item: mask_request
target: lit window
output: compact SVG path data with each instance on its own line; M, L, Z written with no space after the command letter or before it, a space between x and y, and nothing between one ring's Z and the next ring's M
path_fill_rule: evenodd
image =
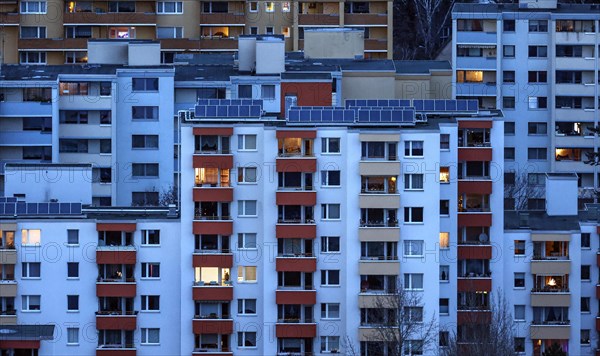
M282 12L289 12L291 11L291 7L290 2L282 2Z
M275 2L265 2L265 11L268 12L274 12L275 10Z
M450 167L440 167L440 176L439 174L440 183L449 183L450 181Z
M252 12L258 12L259 8L258 3L257 1L253 1L249 2L249 11Z
M41 243L41 230L37 229L23 229L22 232L22 245L40 245Z
M449 247L449 233L447 232L440 232L439 235L439 239L440 249L448 249Z
M514 254L517 255L525 255L525 241L523 240L515 240L514 243Z
M257 267L255 266L239 266L238 269L238 283L256 283L257 281Z

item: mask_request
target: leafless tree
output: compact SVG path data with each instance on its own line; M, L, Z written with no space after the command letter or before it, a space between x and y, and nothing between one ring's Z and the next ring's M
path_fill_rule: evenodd
M361 309L361 322L369 331L369 339L375 342L369 346L371 352L382 355L387 349L387 355L392 356L405 355L404 350L410 347L414 350L420 349L427 354L426 350L433 344L437 350L437 322L434 314L430 319L426 319L425 306L423 300L422 293L404 289L400 283L396 283L397 288L390 289L389 293L376 295L370 307ZM354 347L350 348L346 345L346 350L355 351Z
M173 204L178 205L178 192L175 186L171 185L167 188L162 190L159 197L158 205L161 206L167 206Z
M528 209L528 199L541 198L545 195L545 188L538 185L530 184L527 172L515 172L514 182L505 182L504 192L506 198L514 199L514 210L520 211Z
M486 355L492 353L497 356L511 356L516 355L513 328L513 318L510 312L510 305L500 290L491 294L496 297L489 297L486 303L482 303L481 296L470 292L471 297L467 297L458 308L469 311L466 316L462 316L457 331L450 335L447 347L441 348L441 356L473 355Z

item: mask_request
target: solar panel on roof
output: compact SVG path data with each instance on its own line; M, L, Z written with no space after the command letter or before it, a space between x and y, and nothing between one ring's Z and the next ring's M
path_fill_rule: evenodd
M445 104L447 112L448 111L456 111L456 109L457 105L456 100L445 100Z
M288 119L291 121L299 121L300 117L300 112L298 111L294 111L290 110L288 113Z
M38 214L48 214L49 212L49 203L39 203L38 206Z
M240 106L239 107L239 116L242 117L249 117L250 115L250 106L244 105Z
M25 215L27 211L26 203L22 202L18 202L16 205L16 214L19 215Z
M261 106L257 105L254 105L250 106L250 116L255 117L259 117L261 114Z
M36 203L28 203L27 206L27 214L30 215L37 215L38 213L38 204Z
M206 116L208 117L212 117L216 116L216 112L217 108L216 106L212 106L208 105L210 106L206 106Z
M6 203L4 202L0 202L0 215L4 215L5 205Z
M49 214L58 214L60 210L59 209L59 203L49 203Z
M468 100L467 105L467 109L470 111L478 111L478 101L476 100Z
M63 214L69 214L70 212L70 203L60 203L60 213Z
M77 215L81 214L82 210L82 204L80 203L71 203L71 214L77 214Z

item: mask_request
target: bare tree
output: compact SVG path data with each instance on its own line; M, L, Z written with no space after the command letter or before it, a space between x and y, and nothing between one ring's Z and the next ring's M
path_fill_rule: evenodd
M369 329L369 339L375 341L369 345L369 353L382 354L386 351L388 356L399 356L405 354L404 350L410 349L414 351L419 350L428 354L425 350L433 344L437 350L437 322L434 314L430 319L426 319L422 293L412 291L404 289L400 283L396 283L397 288L391 288L388 293L375 296L373 303L370 307L361 309L361 324Z
M497 356L511 356L516 355L513 328L513 318L510 312L510 305L499 289L496 293L492 293L497 297L493 298L488 296L486 300L482 299L481 293L472 293L459 304L459 309L470 311L462 316L456 331L450 336L448 346L441 350L442 356L473 355L486 355L492 353Z
M162 190L159 197L158 205L161 206L167 206L173 204L178 205L178 192L175 186L171 185L167 188Z
M506 198L514 199L514 210L520 211L528 209L528 199L541 198L545 195L545 189L538 185L530 184L528 174L525 172L515 172L514 182L505 183L504 192Z

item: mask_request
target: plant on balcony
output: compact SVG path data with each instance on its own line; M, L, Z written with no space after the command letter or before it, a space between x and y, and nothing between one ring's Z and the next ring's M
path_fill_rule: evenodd
M567 356L567 353L563 351L562 347L557 343L552 343L551 346L542 353L542 356Z

